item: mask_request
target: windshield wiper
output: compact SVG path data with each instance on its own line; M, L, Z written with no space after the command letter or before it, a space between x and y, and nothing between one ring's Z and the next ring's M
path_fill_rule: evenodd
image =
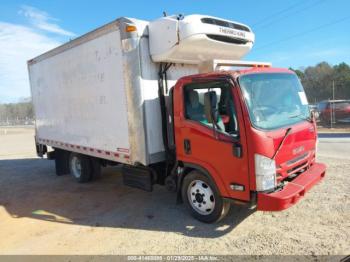
M311 117L310 116L308 117L303 116L303 114L299 114L295 115L292 115L288 117L291 118L298 118L302 120L305 120L311 123L313 122Z
M277 154L280 150L285 140L288 136L290 133L292 129L290 126L289 128L287 128L284 136L279 145L272 158L273 159L275 158Z

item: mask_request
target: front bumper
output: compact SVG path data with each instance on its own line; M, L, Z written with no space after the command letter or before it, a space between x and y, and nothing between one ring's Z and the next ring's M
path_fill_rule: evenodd
M297 203L300 198L304 196L306 192L310 189L318 182L324 178L326 169L326 165L319 163L314 163L307 171L303 173L298 176L291 182L284 186L282 190L276 192L268 193L257 193L257 210L264 211L278 211L286 209L293 205Z

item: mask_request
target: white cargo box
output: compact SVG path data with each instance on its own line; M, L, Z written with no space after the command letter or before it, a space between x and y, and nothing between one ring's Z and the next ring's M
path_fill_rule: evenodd
M33 59L28 62L31 90L36 118L36 141L50 146L94 156L114 161L133 164L140 163L145 165L164 160L165 156L162 138L162 131L160 105L158 95L158 64L152 63L149 52L147 22L134 19L121 18ZM197 67L190 65L174 65L168 72L169 87L174 84L177 79L185 75L198 73ZM127 32L126 27L131 25L136 26L137 31Z

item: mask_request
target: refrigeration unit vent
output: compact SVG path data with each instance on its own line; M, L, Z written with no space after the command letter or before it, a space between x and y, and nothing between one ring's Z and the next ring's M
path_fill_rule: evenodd
M211 24L224 27L235 29L243 31L250 32L250 29L246 26L239 24L234 23L222 20L211 18L206 17L201 19L202 23Z

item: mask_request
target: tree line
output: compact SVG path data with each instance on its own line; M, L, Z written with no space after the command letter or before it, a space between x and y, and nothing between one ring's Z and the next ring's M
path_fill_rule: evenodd
M309 101L309 103L315 103L324 100L333 99L333 84L334 86L334 99L350 99L350 69L349 65L345 63L341 63L337 65L332 66L326 62L322 62L314 66L310 66L304 69L290 69L296 72L302 83Z
M295 71L299 78L300 78L305 90L307 96L310 103L315 103L324 100L333 99L333 82L334 84L334 99L350 99L350 68L348 64L342 63L332 66L326 62L322 62L314 66L310 66L303 69L297 69L289 68L294 71ZM30 123L34 118L33 106L29 98L18 103L0 104L0 125L9 124L19 124Z
M34 119L34 113L33 106L31 102L32 101L22 101L24 102L12 103L4 104L0 104L0 125L4 125L25 124L32 124Z

